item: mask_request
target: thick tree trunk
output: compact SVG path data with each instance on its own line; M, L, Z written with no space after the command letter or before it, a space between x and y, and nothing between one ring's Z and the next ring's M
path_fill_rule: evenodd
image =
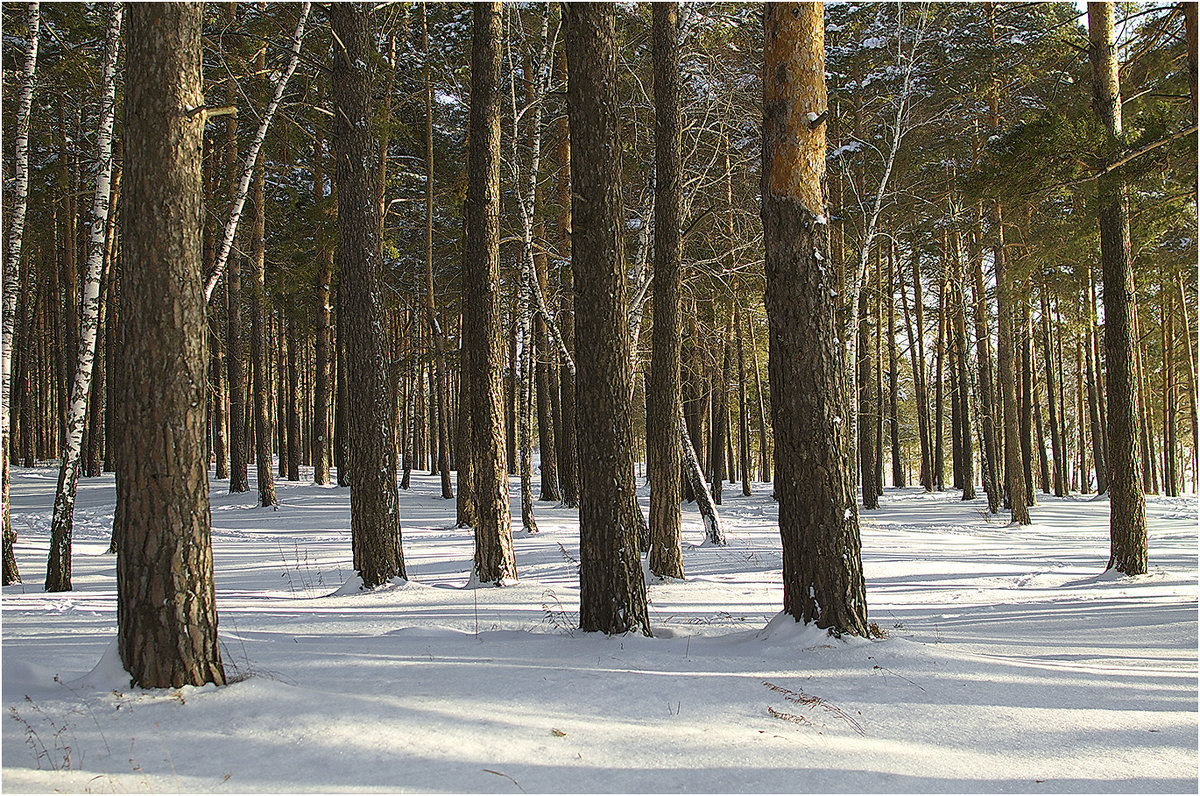
M1110 498L1110 533L1111 551L1108 567L1130 576L1147 572L1147 531L1144 498L1134 467L1136 423L1133 328L1136 316L1136 296L1129 237L1129 210L1123 173L1119 169L1097 178L1105 319L1105 349L1108 387L1107 396L1108 483ZM1090 55L1093 80L1093 107L1107 129L1114 152L1122 134L1121 100L1111 2L1088 2Z
M645 588L638 549L638 529L628 508L635 497L628 303L626 295L620 160L611 156L620 150L617 89L615 7L604 3L577 3L562 6L569 73L568 110L571 135L572 213L572 263L576 291L577 407L580 477L580 625L583 630L614 634L636 631L650 635Z
M332 29L342 46L334 48L332 79L335 120L336 179L338 195L339 262L346 300L345 307L356 322L346 324L346 364L351 493L351 529L355 567L365 588L372 588L397 577L405 577L398 509L398 501L385 361L380 254L374 180L377 174L368 167L371 148L370 76L367 69L372 47L366 7L350 4L333 4L329 10Z
M135 687L158 688L225 682L218 642L211 551L207 472L200 445L205 421L205 303L202 278L201 214L202 210L201 147L203 116L183 112L204 105L201 89L201 4L132 4L129 8L125 94L124 160L127 185L123 202L122 260L127 275L121 293L124 330L118 378L123 387L114 525L117 559L118 653Z
M770 330L770 375L773 425L776 435L776 488L783 553L784 611L798 620L839 633L866 635L866 602L847 428L846 372L833 299L837 277L824 265L829 235L824 197L825 133L823 123L807 123L826 111L822 7L814 3L771 4L764 9L765 38L762 211L766 252L766 301Z
M472 428L472 473L476 503L474 575L477 582L499 584L518 577L513 553L505 449L505 432L502 379L504 358L502 314L500 302L499 219L501 11L499 2L474 5L472 40L472 82L468 128L468 180L465 210L466 244L463 266L465 343L471 350L467 359Z
M652 356L647 395L647 466L651 495L649 521L651 540L649 567L659 577L684 578L681 550L681 459L683 455L681 427L681 337L682 239L680 233L682 210L681 116L680 103L681 78L677 3L671 2L652 6L652 52L654 64L655 118L655 215Z
M80 332L78 350L72 359L75 363L67 422L67 431L51 525L50 551L45 591L71 591L71 546L74 508L88 398L92 385L93 366L101 316L101 282L103 273L105 240L112 185L111 181L113 168L112 143L115 115L116 71L123 6L114 4L110 10L106 36L98 146L98 163L87 246L82 327ZM202 338L197 340L202 370L205 366ZM197 412L203 425L206 412L201 400ZM201 434L194 442L202 451L204 446ZM196 387L202 394L206 380L202 378ZM202 470L207 478L207 461L202 459ZM202 157L196 155L198 171ZM68 241L68 248L74 249L74 241ZM203 309L199 320L203 328ZM67 303L74 304L73 294Z

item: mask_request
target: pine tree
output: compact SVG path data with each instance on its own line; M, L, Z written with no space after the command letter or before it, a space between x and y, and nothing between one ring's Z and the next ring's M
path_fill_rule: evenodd
M225 676L218 647L210 531L207 470L202 441L205 418L205 299L203 291L201 229L202 195L201 143L205 103L201 91L201 4L195 3L129 5L128 15L124 142L125 193L123 210L121 315L124 331L118 376L122 392L114 533L117 549L117 614L119 654L136 687L155 688L224 683Z
M824 190L826 90L824 80L824 31L821 6L815 3L768 3L764 9L763 182L762 210L767 278L766 303L769 321L772 424L776 434L776 488L783 553L784 611L797 619L839 633L866 635L865 583L862 572L857 511L854 498L846 406L846 372L834 302L836 275L824 266L829 237Z

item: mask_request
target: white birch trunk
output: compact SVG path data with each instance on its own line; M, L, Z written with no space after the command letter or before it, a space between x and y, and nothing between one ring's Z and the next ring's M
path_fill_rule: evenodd
M82 318L76 369L68 407L67 432L52 520L50 554L45 589L49 591L71 590L70 554L73 517L84 423L86 417L98 328L100 305L100 285L104 262L105 242L113 173L112 143L115 112L116 74L123 6L115 3L111 8L106 36L98 143L97 169L87 245Z
M39 4L31 1L28 5L29 29L29 47L24 64L16 124L14 205L5 263L0 269L3 299L2 342L2 373L0 377L0 455L2 459L2 530L4 552L4 584L21 581L11 552L15 536L12 530L9 512L9 407L11 387L11 367L14 324L20 280L20 258L28 194L28 145L32 100L36 77L36 66L40 28Z
M311 4L305 1L301 7L300 17L294 34L289 63L276 85L274 96L265 111L245 160L237 193L227 221L221 245L211 274L208 278L205 288L205 298L210 301L230 254L237 228L248 193L256 161L266 136L269 125L280 103L289 81L297 66Z
M703 520L706 544L723 546L727 543L716 506L688 432L681 405L679 417L681 440L682 465L694 492L698 508Z

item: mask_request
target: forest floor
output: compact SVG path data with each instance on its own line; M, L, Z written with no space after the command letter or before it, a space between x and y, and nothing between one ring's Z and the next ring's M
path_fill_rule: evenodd
M653 638L600 636L576 631L578 526L574 511L538 503L540 533L515 536L520 583L506 588L470 588L472 533L454 528L454 503L440 498L436 479L414 474L412 491L401 494L404 547L410 581L366 593L338 591L351 577L348 489L278 481L279 510L255 509L255 491L230 496L227 481L212 481L213 542L222 651L231 686L147 691L129 688L115 655L115 564L107 549L115 500L112 476L81 480L75 528L74 593L46 594L42 589L57 468L13 469L12 512L23 584L3 589L3 790L128 792L401 791L486 792L1197 792L1197 499L1147 498L1151 573L1134 579L1103 573L1108 551L1107 499L1038 497L1031 527L1013 527L955 491L886 490L879 510L863 514L862 539L870 618L889 634L885 640L836 640L781 617L781 558L769 485L755 484L752 498L729 486L721 510L730 545L706 547L695 507L684 505L686 581L649 582Z

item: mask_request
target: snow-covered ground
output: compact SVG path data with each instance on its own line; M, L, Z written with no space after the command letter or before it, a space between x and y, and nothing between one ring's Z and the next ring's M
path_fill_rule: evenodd
M539 535L517 534L518 586L470 589L471 534L453 527L454 503L440 499L436 479L418 475L401 499L408 585L335 597L350 571L348 490L278 482L279 511L254 508L254 492L229 496L225 481L213 481L214 556L223 654L231 686L159 691L130 690L115 659L115 569L107 547L114 501L112 477L81 480L75 534L74 593L42 592L56 468L16 469L11 480L18 563L27 582L3 590L3 790L8 791L485 791L489 792L1128 791L1197 792L1197 500L1148 497L1151 573L1134 579L1102 574L1108 551L1106 499L1040 497L1030 527L1013 528L955 492L886 491L879 510L863 517L863 552L871 619L890 635L885 641L835 640L776 617L781 600L779 544L769 486L757 484L750 499L728 487L722 511L730 546L704 547L698 514L685 505L685 581L649 584L654 638L597 636L576 631L578 523L570 510L538 504Z

